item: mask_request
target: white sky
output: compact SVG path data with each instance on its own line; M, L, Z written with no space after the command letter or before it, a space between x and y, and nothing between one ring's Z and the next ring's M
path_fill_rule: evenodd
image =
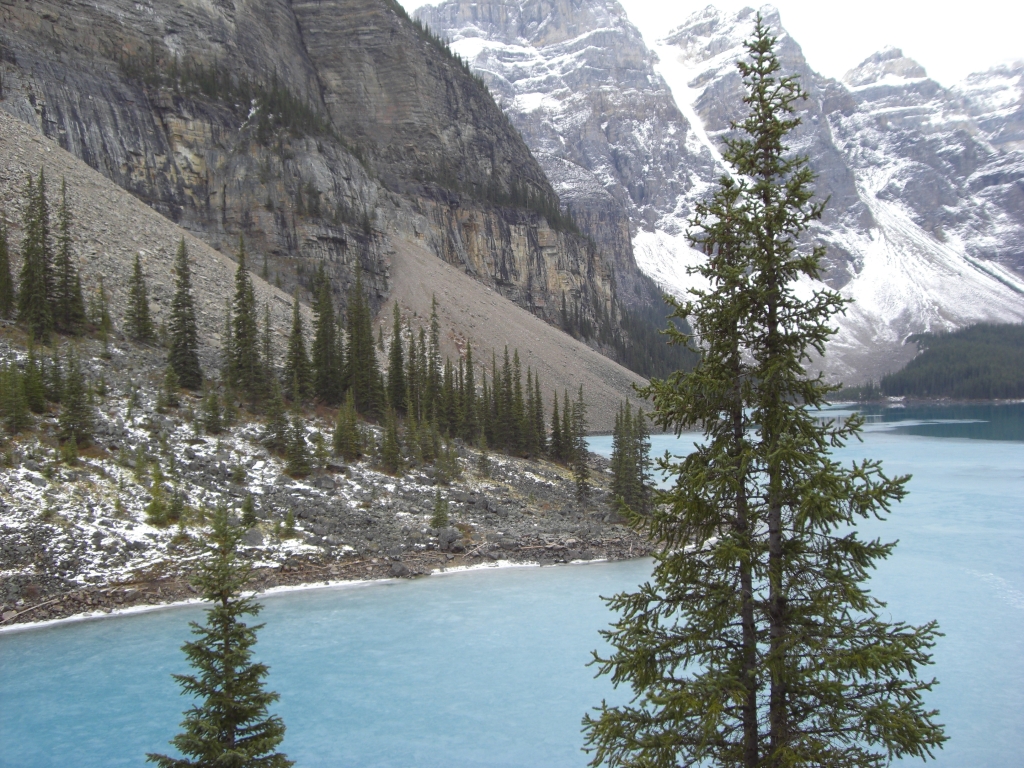
M901 48L905 54L921 63L931 76L945 86L953 85L970 73L986 69L1001 63L1024 59L1024 0L933 0L929 2L898 0L847 0L843 4L830 0L773 0L780 12L782 23L801 46L811 67L824 75L838 78L876 51L890 45ZM729 0L619 0L648 43L664 35L693 12L711 4L727 10L735 10L757 2ZM425 0L399 0L410 12Z

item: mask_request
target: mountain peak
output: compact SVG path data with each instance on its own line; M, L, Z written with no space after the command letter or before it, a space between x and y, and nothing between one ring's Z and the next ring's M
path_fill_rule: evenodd
M889 46L872 55L844 75L843 82L853 88L879 84L899 84L904 81L926 79L927 75L926 70L917 61L905 56L900 48Z

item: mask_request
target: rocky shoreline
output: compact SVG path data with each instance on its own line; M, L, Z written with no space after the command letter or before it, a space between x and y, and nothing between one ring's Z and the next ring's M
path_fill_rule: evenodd
M572 538L549 542L537 539L534 543L510 544L503 548L483 545L470 552L457 554L437 552L425 553L397 559L380 558L329 561L308 557L294 558L280 565L255 568L252 588L260 593L283 587L339 586L343 584L399 578L416 578L446 571L507 563L521 565L549 566L590 561L615 561L650 555L650 545L631 534L622 537L591 541L584 544ZM27 628L60 620L96 618L134 608L168 606L198 599L196 589L190 584L187 572L73 590L6 610L0 621L0 631L14 627Z
M618 516L611 499L609 462L590 454L590 494L580 504L574 480L568 468L544 459L482 453L455 440L456 466L450 477L408 455L401 475L384 474L373 454L345 464L321 450L309 476L289 477L281 458L264 448L262 420L236 406L234 422L218 434L207 434L199 422L200 397L184 394L178 408L157 407L163 354L159 349L82 340L79 354L92 382L104 382L94 394L96 422L93 444L70 464L60 453L55 413L40 414L29 431L11 437L0 451L0 627L191 598L188 576L201 555L207 511L224 504L240 525L246 498L252 499L252 518L243 540L245 555L254 563L257 589L322 582L420 576L444 568L500 561L548 564L595 559L615 560L649 554L649 545ZM325 409L306 418L309 445L328 446L335 416ZM180 500L181 520L161 523L149 514L154 497ZM433 528L434 507L440 502L448 511L448 523ZM0 356L12 360L23 354L14 344L4 347L0 336ZM369 443L381 444L380 427L363 425Z

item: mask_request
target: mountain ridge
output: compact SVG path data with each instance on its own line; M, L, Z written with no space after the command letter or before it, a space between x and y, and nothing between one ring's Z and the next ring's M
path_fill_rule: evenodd
M902 342L912 333L953 328L979 321L1013 322L1024 319L1021 244L1024 236L1024 164L1012 141L1021 85L1013 68L974 83L973 88L945 89L929 79L924 69L894 48L873 55L849 73L846 83L819 75L809 67L797 42L785 31L777 10L765 5L761 13L779 38L779 53L785 72L799 75L811 98L797 107L803 122L793 136L793 150L808 155L820 199L829 198L823 220L812 228L808 239L825 245L824 284L856 301L843 318L824 364L830 377L852 383L877 378L907 361L915 352ZM709 157L713 162L684 165L691 185L657 205L657 216L638 215L636 206L627 205L636 263L671 293L682 294L695 280L686 270L701 257L690 249L684 235L692 207L723 170L719 153L732 121L742 116L741 81L735 65L756 13L750 8L727 14L709 5L652 45L633 35L634 59L649 63L650 76L664 84L675 104L673 117L693 143L692 157ZM531 53L533 70L523 67L516 72L524 94L535 82L534 110L521 109L507 96L499 99L538 155L559 137L570 145L579 121L570 99L560 97L555 81L541 77L551 65L539 43ZM477 3L451 0L417 12L486 78L509 45L525 46L516 29L485 24L471 15ZM561 24L576 31L578 42L598 33L586 24L596 9L607 9L621 29L634 29L615 2L552 3L496 0L486 6L547 8L574 19ZM638 136L664 134L667 123L653 110L635 115L630 136L602 147L608 157L635 144ZM603 173L599 163L584 157L576 160L589 179L620 200L629 198L629 176ZM538 121L553 137L537 142ZM492 12L489 19L510 17Z

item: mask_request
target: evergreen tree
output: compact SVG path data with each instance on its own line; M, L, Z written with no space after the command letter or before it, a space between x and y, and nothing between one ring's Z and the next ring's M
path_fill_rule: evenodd
M347 461L354 461L360 456L362 448L360 431L358 426L353 394L349 390L344 405L339 409L332 443L334 453Z
M270 393L267 401L266 414L266 423L261 441L269 450L279 453L283 452L287 449L289 430L289 424L279 382L274 378L271 382Z
M603 705L585 724L594 765L880 766L906 756L928 758L946 739L921 697L935 682L917 678L937 637L934 621L919 627L883 621L884 604L864 589L871 568L895 546L858 537L857 521L882 516L904 495L907 478L888 478L877 461L867 460L845 467L832 459L831 449L858 435L863 419L821 423L815 415L833 388L803 367L834 332L830 321L844 306L838 294L824 290L802 299L801 281L819 279L824 248L798 250L801 235L821 215L822 205L811 203L813 177L805 158L790 153L785 137L799 124L793 104L804 95L795 78L780 76L775 41L758 13L753 39L746 44L751 60L740 62L750 112L726 146L725 157L735 175L723 177L712 198L696 207L692 240L707 257L698 269L710 287L692 290L690 302L673 301L675 319L687 318L703 343L697 368L650 384L658 424L675 431L700 426L705 440L686 458L658 461L675 479L650 516L636 521L658 546L652 583L610 601L623 618L606 635L612 650L600 670L634 691L633 703L618 707ZM687 339L673 324L667 334L678 344Z
M349 294L347 323L348 351L346 358L349 369L348 380L353 393L357 411L369 418L375 418L381 414L380 374L374 345L371 313L363 290L361 269L357 266L355 283Z
M406 388L403 346L401 335L401 317L397 300L393 307L393 327L387 374L387 393L389 406L400 416L405 415L406 411Z
M67 358L66 371L63 384L62 405L59 421L59 433L62 441L74 439L79 447L87 446L91 442L95 420L93 408L89 401L88 390L76 353L72 350Z
M261 335L261 356L264 366L263 374L264 394L269 390L269 384L272 379L277 377L277 374L273 351L271 317L269 302L264 302L263 321Z
M125 333L132 340L143 343L152 343L155 338L154 328L151 320L148 297L148 292L142 268L140 256L137 252L135 257L132 276L129 281L128 305L125 317Z
M59 350L55 349L54 350L48 365L44 365L41 358L41 368L45 391L47 400L53 403L61 403L65 388L63 368L60 357Z
M193 582L211 606L207 611L206 625L191 622L192 633L198 638L182 647L197 675L174 675L183 692L198 698L199 702L184 714L183 731L170 742L186 758L180 759L152 753L146 757L163 768L182 768L220 765L244 767L287 768L294 764L276 750L284 737L285 727L279 716L269 714L269 706L279 699L278 695L263 688L268 666L251 661L257 631L264 625L246 625L243 617L258 615L262 607L251 598L244 596L252 580L252 565L238 557L238 548L246 528L229 524L227 508L221 506L213 513L211 534L206 546L207 554Z
M235 278L235 292L230 314L231 324L230 345L228 349L228 378L230 385L240 391L251 401L259 400L264 391L264 369L260 354L259 337L259 327L254 290L247 267L244 240L239 238L238 263Z
M286 472L294 477L302 477L308 475L311 470L311 465L304 422L299 414L295 414L292 419L286 450Z
M583 395L583 388L581 384L577 399L572 405L571 412L571 420L570 463L573 474L577 501L582 504L588 499L590 490L589 477L589 453L586 439L588 430L585 401Z
M246 528L250 528L256 525L258 521L256 513L254 498L251 493L247 493L243 502L241 509L240 521L242 526Z
M158 397L157 408L159 412L164 412L168 409L178 407L180 403L179 388L179 383L173 367L168 365L165 370L165 376Z
M21 247L23 260L19 280L18 303L18 319L27 326L29 333L35 340L46 343L53 328L53 320L51 303L53 294L52 255L50 240L49 209L46 197L44 172L40 170L38 182L34 184L32 178L28 178L25 195L24 236Z
M418 366L419 353L415 335L412 331L411 324L408 328L410 337L408 352L405 356L406 366L405 380L406 384L406 398L407 409L410 417L418 420L420 416L419 408L420 394L420 382Z
M170 347L168 355L168 362L173 369L181 387L191 390L197 390L202 386L203 376L198 355L199 349L198 331L194 301L192 294L189 261L185 242L183 237L179 244L174 268L175 276L175 291L171 306L169 327Z
M61 203L58 213L58 230L57 249L54 267L55 275L53 319L56 330L66 334L79 334L83 331L86 320L84 302L79 274L72 251L71 224L71 215L67 197L66 183L62 179L61 190Z
M220 433L223 429L224 425L224 417L217 391L211 387L208 391L203 400L201 406L201 419L204 430L209 434L215 435Z
M292 326L289 336L287 353L283 375L285 383L288 387L288 397L294 401L301 402L307 398L310 393L311 376L309 359L306 350L301 313L297 290L293 300Z
M472 443L476 438L479 432L476 395L475 378L473 368L472 345L467 340L464 380L464 392L461 418L460 435L468 443Z
M401 467L401 455L398 437L397 420L393 410L389 409L385 420L383 440L381 451L381 462L383 470L390 474L398 474Z
M37 357L34 347L30 344L24 372L23 383L27 404L33 413L42 414L46 409L46 388L42 368Z
M24 378L15 364L5 364L0 371L0 407L6 428L10 433L15 434L29 427L32 421L24 385Z
M509 420L511 431L511 438L508 452L512 454L522 454L525 450L525 433L526 417L522 383L521 364L517 347L514 351L511 371L510 408L510 415Z
M150 488L150 500L145 509L145 519L148 524L158 527L166 527L169 523L168 506L163 486L164 477L158 463L153 470Z
M527 455L531 456L536 455L538 441L535 428L536 424L535 416L536 404L534 397L534 388L532 370L528 365L527 374L526 399L524 414L524 445Z
M436 529L441 529L449 526L449 507L447 499L442 498L440 488L435 489L435 498L433 512L430 522L430 527Z
M91 321L96 328L99 336L104 346L104 357L109 358L108 342L110 333L114 330L109 311L109 305L102 275L100 274L96 291L90 305L89 315Z
M494 435L492 409L492 401L487 379L486 370L484 370L482 380L481 397L479 406L481 426L481 433L488 445L494 441Z
M440 396L441 377L440 343L440 325L438 316L436 295L432 295L432 300L430 324L429 350L427 356L428 373L427 388L427 406L428 412L432 418L436 418L436 403Z
M573 429L572 406L567 389L563 391L563 406L561 432L562 444L562 452L561 461L566 464L571 466L575 441Z
M342 373L337 356L336 325L330 283L323 264L321 262L313 284L314 337L312 351L313 394L320 401L327 404L334 404L339 402L341 392L340 388Z
M8 230L2 212L0 212L0 318L9 319L13 316L15 309L15 288L10 265L10 247L8 239Z
M611 460L613 496L634 513L645 514L649 511L650 457L650 445L649 434L643 412L639 409L634 413L631 405L627 400L621 407L617 415L613 435L613 448Z
M560 421L557 391L553 392L553 402L551 422L551 433L550 452L551 458L557 461L564 461L564 445L562 433L562 425Z
M535 405L534 418L534 430L536 438L536 449L539 454L544 454L547 450L547 439L544 421L544 409L539 378L539 374L535 374L534 379L534 401Z

